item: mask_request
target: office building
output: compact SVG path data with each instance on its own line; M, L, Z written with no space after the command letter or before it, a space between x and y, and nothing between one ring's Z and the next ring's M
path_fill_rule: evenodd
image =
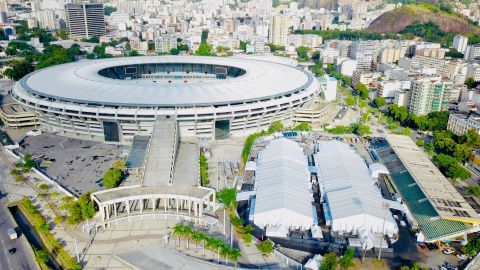
M89 38L93 37L97 37L101 36L105 34L105 20L104 15L103 4L91 3L72 3L66 5L67 26L69 31L70 38L75 39Z

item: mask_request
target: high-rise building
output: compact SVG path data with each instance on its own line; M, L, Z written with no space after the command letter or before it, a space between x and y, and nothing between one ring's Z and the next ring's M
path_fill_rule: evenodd
M177 39L175 36L169 35L167 36L161 36L155 39L155 52L158 53L167 53L171 51L171 49L176 49L177 47Z
M105 34L105 22L103 4L91 3L72 3L70 4L66 4L67 26L69 31L70 38L79 39L86 38L97 37L101 36Z
M349 55L350 58L357 61L357 69L362 70L368 70L371 68L372 62L377 60L378 52L380 45L375 41L356 41L351 44Z
M471 46L467 46L464 56L464 60L471 61L477 58L480 58L480 45L469 45Z
M290 24L290 19L288 15L283 14L279 14L271 17L270 21L269 34L269 43L280 46L284 46L287 44Z
M0 0L0 23L8 23L8 15L7 17L8 8L6 0Z
M453 40L453 43L452 48L456 49L458 52L465 53L467 47L468 41L468 37L467 37L460 35L456 35Z
M431 112L436 111L441 111L447 109L447 105L450 99L451 94L453 90L453 83L448 81L444 81L439 77L423 77L417 78L412 81L412 86L410 104L409 111L417 115L425 115Z

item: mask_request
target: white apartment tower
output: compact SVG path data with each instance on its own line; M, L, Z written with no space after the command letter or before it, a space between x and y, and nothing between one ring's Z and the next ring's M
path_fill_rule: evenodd
M72 3L66 5L67 26L69 31L70 38L77 39L96 37L103 36L105 33L105 22L103 4L91 3Z
M161 36L155 39L155 52L158 53L167 53L171 51L171 49L176 49L177 47L177 38L174 36L169 35L167 36Z
M453 40L453 43L452 48L456 49L458 52L465 53L468 43L468 37L467 37L460 35L456 35Z
M278 46L284 46L287 44L290 24L290 19L288 15L282 14L276 14L278 15L273 15L270 20L269 35L269 43L271 43Z

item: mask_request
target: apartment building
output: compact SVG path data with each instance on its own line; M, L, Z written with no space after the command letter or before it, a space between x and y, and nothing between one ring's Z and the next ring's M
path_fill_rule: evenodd
M67 20L67 26L69 33L70 38L75 39L89 38L93 37L97 37L101 36L105 34L105 20L104 13L103 4L93 3L71 3L65 5Z

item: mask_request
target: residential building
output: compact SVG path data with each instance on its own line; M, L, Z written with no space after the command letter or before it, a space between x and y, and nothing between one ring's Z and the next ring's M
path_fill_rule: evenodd
M103 4L93 3L71 3L66 5L67 26L69 31L70 38L77 39L96 37L101 36L105 34L105 22Z
M176 49L177 47L177 39L176 37L172 35L167 35L169 36L161 36L155 39L155 52L158 53L169 53L172 49Z
M290 18L288 15L284 14L276 14L278 15L273 15L270 20L269 31L269 38L268 36L269 43L271 43L278 46L284 46L287 44L290 24Z
M357 69L365 70L369 70L371 68L372 62L376 61L377 55L377 42L369 40L370 41L356 41L352 43L350 48L349 57L357 61Z
M410 103L409 111L417 115L425 115L433 111L439 111L446 110L448 102L449 102L451 93L453 89L453 83L451 82L441 80L441 78L436 76L420 76L412 80L412 85Z
M401 48L386 48L381 51L378 56L378 62L381 63L393 63L397 62L400 58L404 58L407 51L408 50L405 47Z
M461 53L465 53L468 43L468 37L467 37L460 35L456 35L453 40L453 44L451 48L453 48L457 50L457 51Z
M470 114L469 116L466 114L450 114L447 126L447 129L460 136L464 134L469 130L473 129L478 133L480 134L480 115L474 114Z
M464 60L468 61L472 61L477 58L480 58L480 45L472 45L468 46L465 52L464 56Z

